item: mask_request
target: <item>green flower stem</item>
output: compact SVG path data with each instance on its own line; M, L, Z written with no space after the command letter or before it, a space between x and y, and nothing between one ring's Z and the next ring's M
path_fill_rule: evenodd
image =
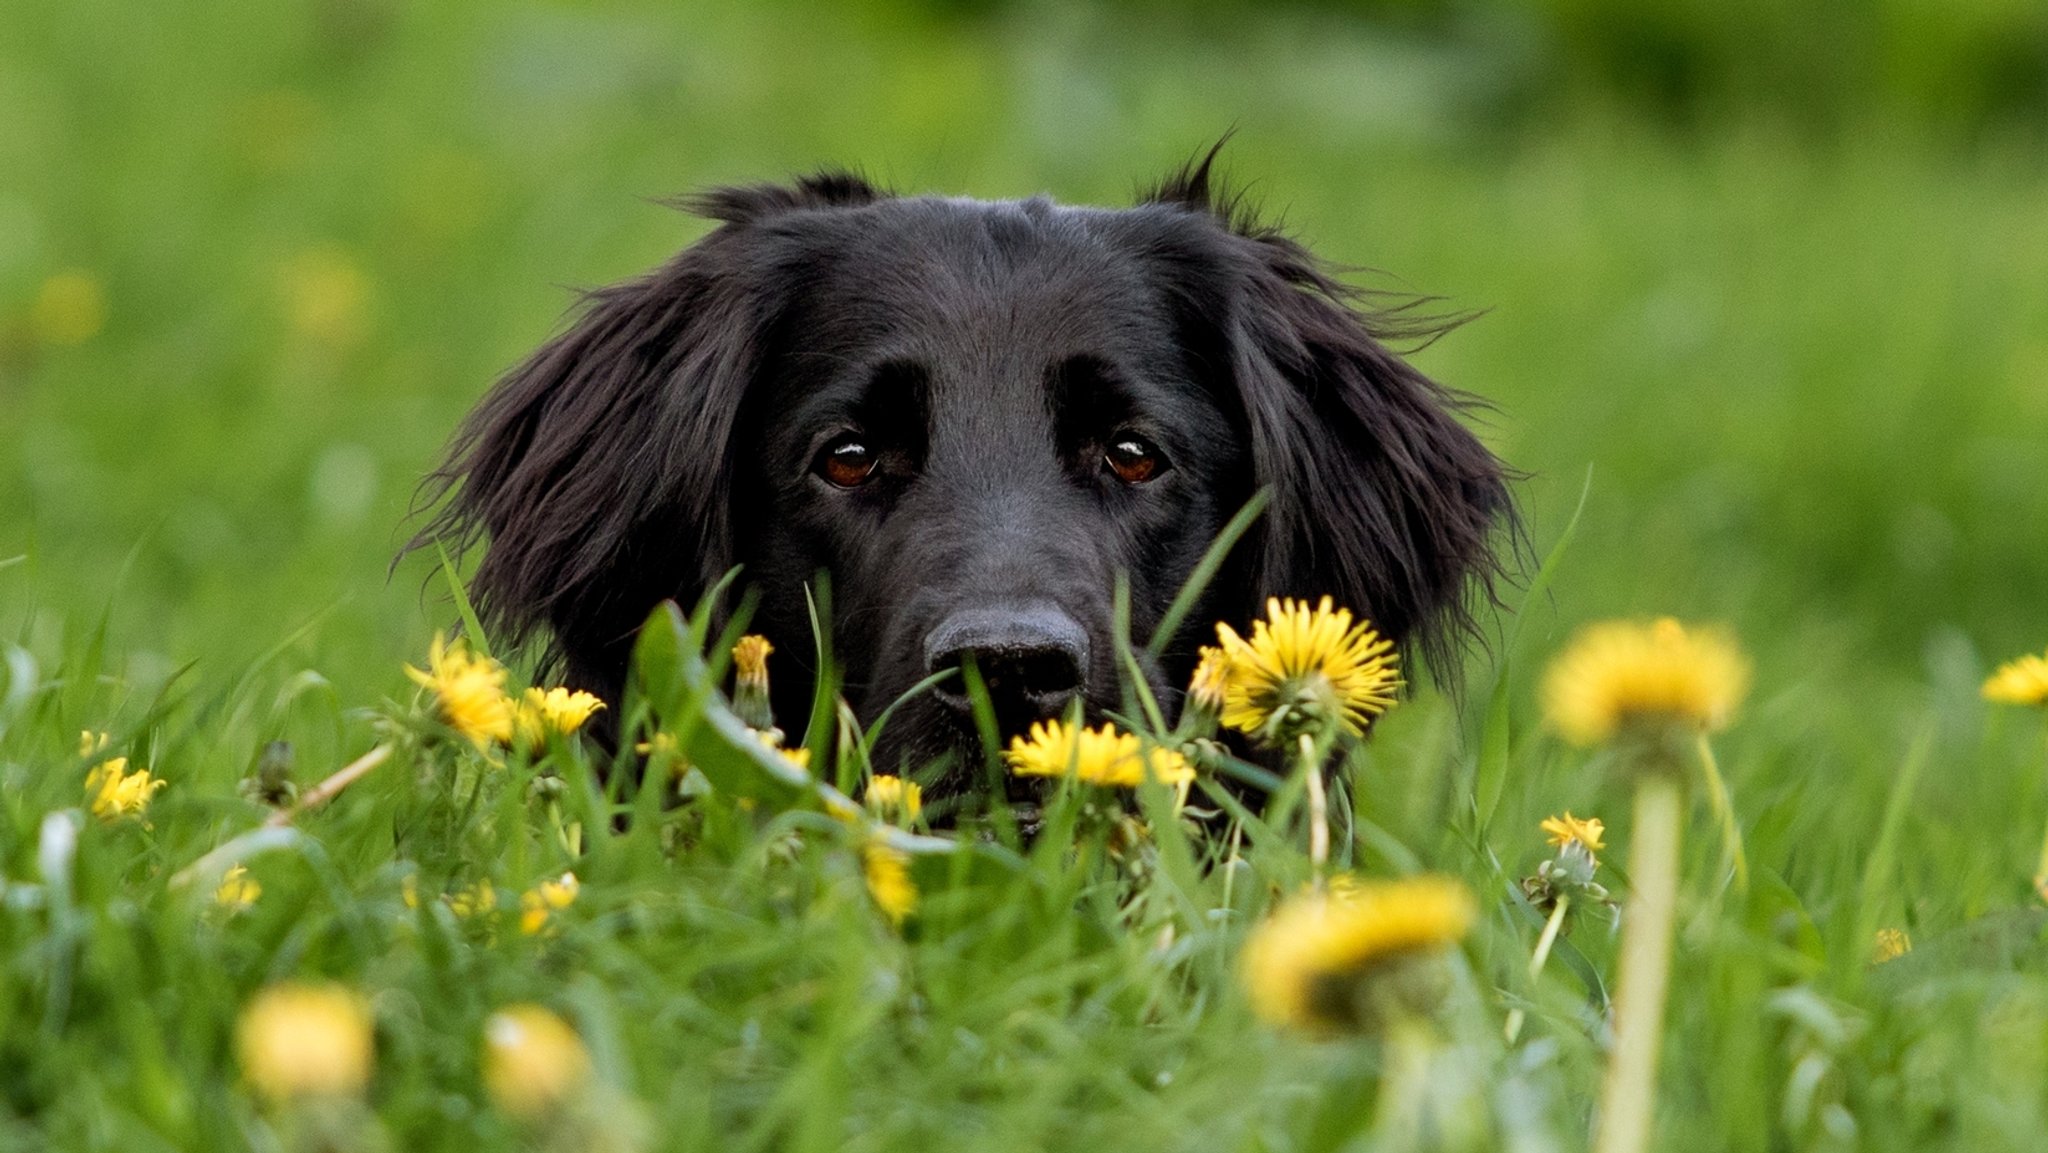
M1314 879L1319 886L1323 878L1330 850L1330 839L1327 795L1321 772L1321 759L1310 736L1304 733L1299 738L1299 747L1310 809L1310 857Z
M1241 860L1241 849L1243 834L1243 826L1240 820L1232 819L1228 855L1226 859L1221 907L1226 910L1232 909L1232 894L1235 879Z
M1734 815L1729 792L1719 771L1716 757L1706 734L1703 730L1698 736L1697 747L1711 806L1720 828L1724 863L1732 862L1738 893L1747 893L1749 873L1742 836Z
M1374 1134L1382 1148L1411 1149L1422 1146L1428 1108L1431 1069L1438 1046L1432 1027L1425 1021L1403 1012L1386 1024L1384 1060L1375 1115Z
M2044 839L2033 882L2037 893L2044 902L2048 902L2048 831L2044 831ZM2048 709L2043 709L2043 723L2044 742L2048 742Z
M1547 964L1548 958L1568 914L1571 900L1569 893L1559 895L1535 946L1528 969L1528 975L1532 990ZM1526 1018L1524 1010L1518 1007L1510 1012L1505 1027L1505 1040L1511 1045L1517 1040Z
M1683 794L1680 774L1650 769L1638 777L1630 864L1633 887L1626 906L1612 1046L1604 1084L1595 1153L1640 1153L1647 1148L1653 1120L1657 1069L1669 975L1677 889Z

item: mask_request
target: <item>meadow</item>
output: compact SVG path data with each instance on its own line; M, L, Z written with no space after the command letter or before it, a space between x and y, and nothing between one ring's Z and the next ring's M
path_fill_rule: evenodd
M1605 885L1627 895L1630 777L1545 724L1541 672L1584 621L1668 615L1725 628L1753 662L1750 693L1714 746L1746 867L1740 877L1705 789L1688 806L1656 1148L1695 1150L2032 1150L2048 1131L2048 912L2030 884L2048 804L2043 717L1981 699L1993 666L2048 642L2048 180L2038 124L1959 128L1877 105L1822 126L1748 109L1677 125L1615 92L1505 97L1495 61L1306 4L1227 26L1137 6L429 5L327 0L302 6L21 4L0 10L0 950L0 1149L369 1148L1588 1149L1618 938L1600 917L1576 921L1537 982L1525 970L1544 923L1517 883L1553 854L1537 824L1565 810L1606 819ZM413 485L489 380L550 333L579 288L637 273L701 231L654 198L843 162L905 190L1114 203L1234 127L1225 165L1271 213L1362 282L1435 294L1481 315L1415 357L1434 376L1490 400L1482 434L1518 468L1531 545L1524 576L1447 692L1422 674L1340 773L1332 866L1377 879L1425 871L1459 877L1479 899L1424 1051L1261 1021L1238 973L1248 933L1314 873L1299 798L1242 841L1180 823L1161 793L1139 798L1152 838L1135 850L1072 792L1072 835L962 848L919 828L902 834L918 909L898 923L874 900L864 835L737 730L716 693L731 641L671 628L641 699L607 706L684 742L702 777L683 804L661 774L595 783L592 747L574 737L484 755L434 720L436 696L405 675L464 615L435 557L388 565L409 530ZM375 1024L374 1072L363 1092L303 1108L269 1099L235 1030L266 986L331 981L359 996ZM570 1023L591 1070L559 1110L528 1120L485 1085L487 1022L529 1002ZM165 782L138 816L95 817L86 776L115 755ZM389 757L331 802L264 834L274 807L380 746ZM866 768L819 740L818 777L858 801ZM1877 934L1896 928L1912 950L1876 964Z

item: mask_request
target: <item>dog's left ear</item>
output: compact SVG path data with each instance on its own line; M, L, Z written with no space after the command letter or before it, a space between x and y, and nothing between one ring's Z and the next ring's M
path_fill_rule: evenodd
M1474 402L1430 380L1385 345L1385 338L1431 334L1398 313L1372 313L1303 246L1253 220L1228 198L1212 199L1206 159L1162 186L1152 199L1200 213L1216 226L1202 246L1223 274L1197 295L1207 297L1212 357L1226 362L1247 422L1256 483L1272 491L1263 526L1246 543L1250 577L1259 595L1328 596L1370 619L1405 649L1419 649L1440 675L1454 674L1457 641L1477 630L1471 608L1476 599L1490 599L1516 531L1505 465L1458 418Z

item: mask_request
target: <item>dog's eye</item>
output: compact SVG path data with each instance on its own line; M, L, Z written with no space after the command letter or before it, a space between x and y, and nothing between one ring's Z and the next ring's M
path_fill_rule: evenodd
M1144 437L1128 432L1122 432L1113 437L1105 453L1105 466L1126 484L1137 485L1155 479L1170 467L1157 447Z
M849 433L836 439L821 450L813 470L830 483L841 488L859 487L871 478L876 468L877 456L864 442Z

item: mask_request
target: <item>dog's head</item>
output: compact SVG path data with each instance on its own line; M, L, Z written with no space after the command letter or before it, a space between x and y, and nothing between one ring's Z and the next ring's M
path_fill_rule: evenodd
M780 716L804 714L811 632L805 584L829 575L835 645L855 710L870 718L927 675L973 658L1009 731L1072 701L1114 706L1119 696L1112 599L1126 579L1131 634L1148 636L1228 518L1262 488L1271 501L1150 678L1171 698L1209 621L1248 617L1266 595L1333 595L1405 645L1445 651L1470 624L1468 596L1495 576L1497 531L1512 515L1501 463L1454 417L1461 402L1386 348L1395 320L1366 312L1304 249L1213 195L1205 159L1127 210L889 196L848 175L717 191L692 203L720 226L650 276L597 291L580 320L509 375L469 418L438 478L454 494L421 539L489 540L472 589L484 617L513 641L544 636L569 681L616 698L637 625L664 598L689 603L735 563L762 594L756 624L784 653L775 682ZM967 699L956 677L904 707L885 757L918 763L972 739Z

